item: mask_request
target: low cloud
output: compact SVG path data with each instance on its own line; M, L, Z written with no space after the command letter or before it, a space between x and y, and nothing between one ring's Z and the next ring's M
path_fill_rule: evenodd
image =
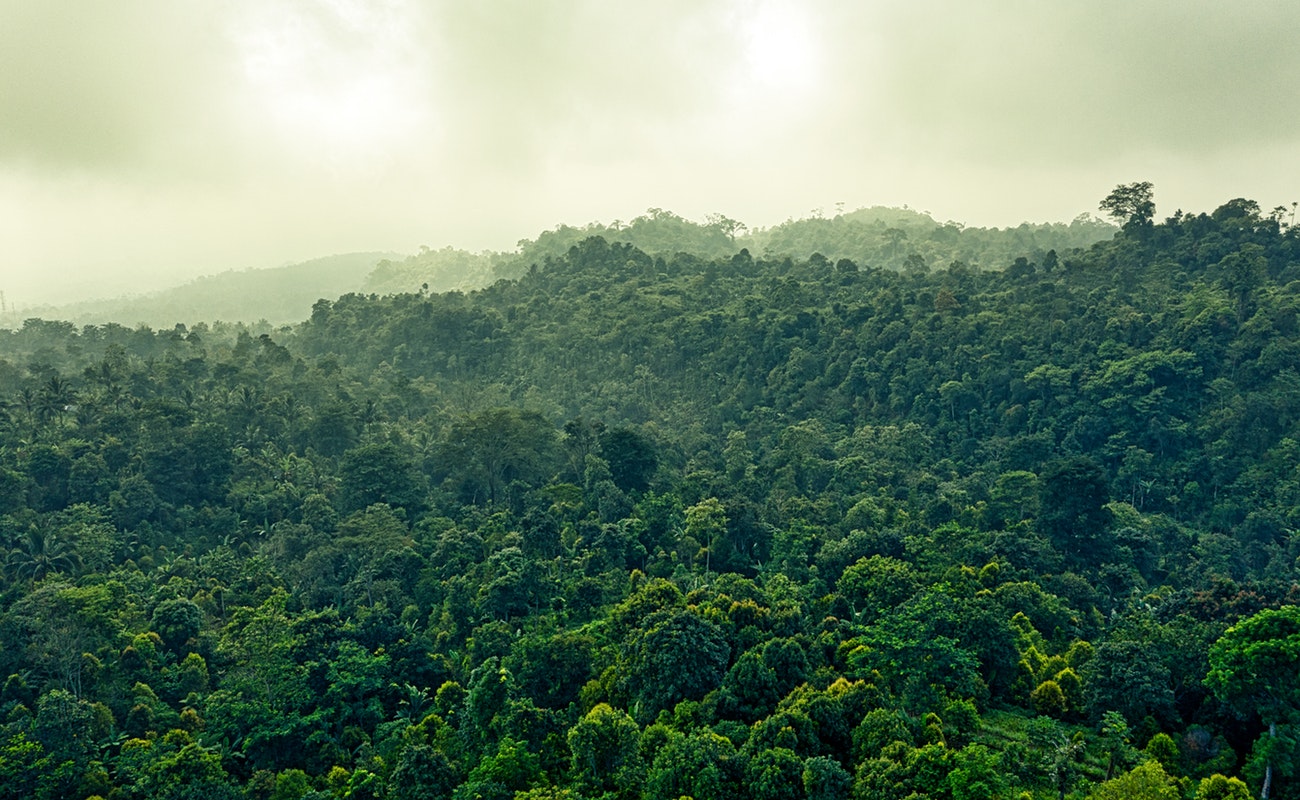
M268 265L351 249L413 249L420 244L503 248L552 224L628 218L654 205L696 217L718 210L760 226L836 205L911 204L943 218L983 225L1066 219L1090 210L1117 182L1153 180L1162 210L1201 210L1235 196L1252 196L1265 205L1290 201L1293 183L1277 165L1300 162L1300 105L1289 88L1300 57L1289 38L1300 25L1300 6L1282 3L1060 4L776 0L492 2L245 0L34 3L0 0L0 290L36 301L64 292L136 289L223 269Z

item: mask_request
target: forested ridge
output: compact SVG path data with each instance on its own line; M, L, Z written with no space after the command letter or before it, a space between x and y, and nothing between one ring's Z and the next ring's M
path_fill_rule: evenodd
M215 322L282 325L302 321L316 299L352 292L375 293L474 291L502 278L517 278L548 257L561 257L583 240L597 235L612 243L631 244L653 256L687 252L703 258L729 258L742 250L804 259L817 251L834 261L844 257L888 269L914 269L961 260L976 268L1000 268L1018 255L1036 249L1084 247L1111 236L1115 227L1091 215L1081 215L1070 223L1024 224L1007 229L967 227L953 222L939 223L928 214L912 210L871 207L825 217L818 211L812 216L754 230L727 216L713 213L700 223L654 207L627 222L591 223L582 226L560 225L503 252L423 247L413 256L374 252L335 255L281 267L221 272L167 289L55 306L18 307L0 302L0 328L16 328L29 317L69 320L78 325L112 323L133 327L142 324L153 327Z
M591 235L545 253L477 292L354 294L316 302L309 319L290 327L195 324L160 330L33 320L0 335L0 677L0 798L712 798L1189 798L1300 797L1300 236L1282 208L1267 215L1246 199L1156 222L1147 184L1132 184L1102 203L1124 225L1112 238L1087 247L1050 228L1001 259L936 261L961 242L877 232L856 252L838 219L734 252L648 247ZM727 219L714 232L742 247Z

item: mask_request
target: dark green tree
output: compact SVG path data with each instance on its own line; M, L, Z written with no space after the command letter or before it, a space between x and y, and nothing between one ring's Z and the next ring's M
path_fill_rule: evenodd
M188 642L199 634L203 621L203 611L192 601L181 599L165 600L156 607L152 616L151 627L162 639L165 644L174 651L180 651Z
M1155 213L1155 206L1153 200L1153 185L1149 182L1136 182L1117 186L1100 204L1099 208L1127 230L1138 230L1150 227Z
M1106 474L1095 461L1086 457L1073 457L1054 461L1046 467L1041 477L1042 494L1039 524L1055 546L1066 558L1068 563L1081 566L1094 566L1106 562L1110 557L1112 544L1107 530L1112 516L1105 505L1109 500Z
M385 503L392 507L415 510L422 504L424 493L421 476L414 461L404 449L395 444L385 442L365 444L347 451L341 458L339 467L340 485L340 510L344 512L356 511L378 503Z
M599 440L601 457L608 463L612 480L622 491L646 491L658 466L658 459L655 446L646 436L630 428L613 428L600 434Z
M698 700L721 683L730 653L725 636L716 624L690 611L674 610L653 614L647 619L645 629L634 633L627 643L628 663L626 679L633 701L634 716L646 720L652 719L660 710L673 708L680 700Z
M465 499L495 502L505 499L507 487L517 481L527 485L535 485L552 476L558 467L558 433L552 424L536 412L505 408L498 408L473 415L454 424L450 432L445 455L451 478L458 485Z
M389 781L389 797L396 800L448 800L459 783L459 778L445 754L426 744L414 744L403 749Z

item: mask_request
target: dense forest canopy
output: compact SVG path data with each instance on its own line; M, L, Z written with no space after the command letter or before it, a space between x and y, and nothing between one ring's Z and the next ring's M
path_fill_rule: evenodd
M1300 797L1300 470L1300 236L1282 208L1267 215L1248 199L1156 222L1147 184L1131 184L1102 204L1122 228L1098 242L1096 221L992 233L851 214L746 233L724 217L691 227L664 211L639 219L641 242L565 228L538 237L529 264L491 265L494 282L477 291L350 294L319 301L297 325L182 324L162 329L35 320L0 334L0 677L0 798L818 798L1175 798Z

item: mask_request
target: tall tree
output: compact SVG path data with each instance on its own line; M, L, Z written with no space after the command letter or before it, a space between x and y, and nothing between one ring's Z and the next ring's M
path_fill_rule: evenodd
M1267 726L1270 739L1277 738L1277 724L1300 709L1300 640L1300 606L1286 606L1260 612L1232 626L1211 647L1209 655L1210 670L1205 683L1217 697L1246 713L1257 713ZM1265 800L1269 797L1274 775L1274 764L1270 753L1267 758L1261 796Z
M1099 208L1123 226L1125 230L1135 230L1150 227L1155 213L1152 183L1146 181L1120 185L1101 201Z

